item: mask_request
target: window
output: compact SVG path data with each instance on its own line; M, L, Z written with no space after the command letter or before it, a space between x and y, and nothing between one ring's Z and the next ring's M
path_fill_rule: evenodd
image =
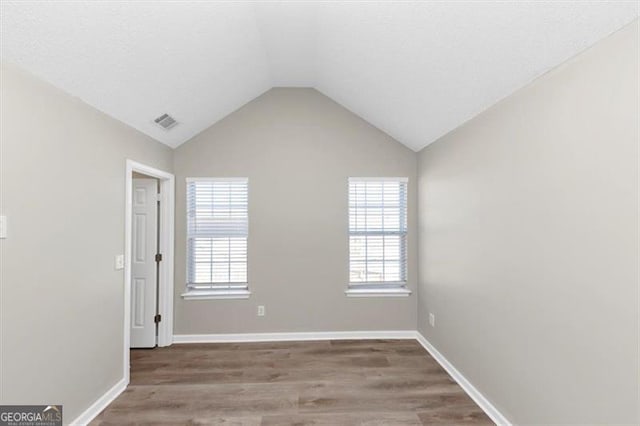
M351 295L375 293L380 294L388 293L406 295L410 293L406 288L407 272L407 178L349 178L349 234L350 256L350 284L347 293Z
M248 178L189 178L187 182L187 291L184 298L203 296L248 296L247 285L248 191Z

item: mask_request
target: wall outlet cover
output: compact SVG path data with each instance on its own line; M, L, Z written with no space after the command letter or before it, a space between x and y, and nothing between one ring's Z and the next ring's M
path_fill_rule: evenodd
M116 270L120 270L124 269L124 255L122 254L115 256L115 268Z
M6 239L7 237L7 216L1 214L0 219L0 239Z

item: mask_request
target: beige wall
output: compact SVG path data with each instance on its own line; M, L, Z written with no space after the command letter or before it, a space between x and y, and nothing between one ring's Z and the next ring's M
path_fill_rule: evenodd
M516 424L613 424L638 422L638 124L638 21L509 97L424 150L419 154L420 241L419 330L485 395ZM428 311L436 314L436 328L428 327Z
M172 165L172 153L170 149L39 80L10 65L3 64L1 84L1 211L8 216L10 238L0 241L0 289L1 376L0 399L2 404L63 404L65 421L70 422L120 379L123 371L123 271L114 271L114 256L124 252L125 159L130 158L170 172Z
M176 217L175 334L187 334L298 331L413 330L416 323L416 213L416 154L313 89L273 89L255 100L177 149L175 153L174 169L176 174ZM185 285L185 178L239 176L249 178L250 235L249 240L249 285L252 295L248 300L184 300L180 297ZM409 176L409 286L415 293L407 298L346 298L344 292L348 283L348 263L347 180L349 176ZM266 305L266 317L256 317L257 305Z

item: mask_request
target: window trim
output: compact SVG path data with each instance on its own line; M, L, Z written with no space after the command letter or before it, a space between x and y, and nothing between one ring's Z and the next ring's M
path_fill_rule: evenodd
M218 290L214 289L202 290L193 290L193 289L185 292L181 295L184 300L201 300L224 299L248 299L252 292L247 289L240 289L236 290L222 289Z
M213 181L220 182L230 182L245 181L247 184L247 213L249 213L249 207L248 203L249 195L249 177L187 177L185 180L185 200L187 205L185 217L186 226L185 239L186 266L185 271L186 275L185 280L185 290L180 296L185 300L201 300L224 299L248 299L251 294L249 289L248 252L249 238L248 231L246 236L247 244L247 282L236 282L220 283L212 285L206 288L193 288L193 284L189 283L189 240L188 231L189 227L188 204L188 185L192 182L209 182Z
M347 297L407 297L412 294L411 290L407 289L406 285L389 288L373 288L369 287L359 288L355 288L351 287L344 291Z
M396 234L404 237L404 250L408 252L408 236L409 232L408 213L408 189L409 177L349 177L347 184L347 220L349 255L348 262L349 276L351 267L350 239L352 235L371 235L375 234L384 235L389 235ZM405 204L405 209L406 221L405 232L388 231L386 232L382 231L369 233L361 231L352 233L349 226L350 212L350 184L353 182L397 182L405 184L405 193L407 198ZM408 287L408 257L406 252L404 265L399 266L404 269L405 277L405 281L389 282L351 282L350 277L344 294L348 297L406 297L412 294L411 290Z

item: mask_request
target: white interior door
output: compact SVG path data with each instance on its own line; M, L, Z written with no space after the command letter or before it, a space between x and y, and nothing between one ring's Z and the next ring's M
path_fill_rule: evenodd
M135 348L150 348L156 346L156 325L155 320L157 301L157 268L155 258L157 252L158 212L157 193L158 183L156 179L133 178L132 223L131 272L131 320L130 347Z

